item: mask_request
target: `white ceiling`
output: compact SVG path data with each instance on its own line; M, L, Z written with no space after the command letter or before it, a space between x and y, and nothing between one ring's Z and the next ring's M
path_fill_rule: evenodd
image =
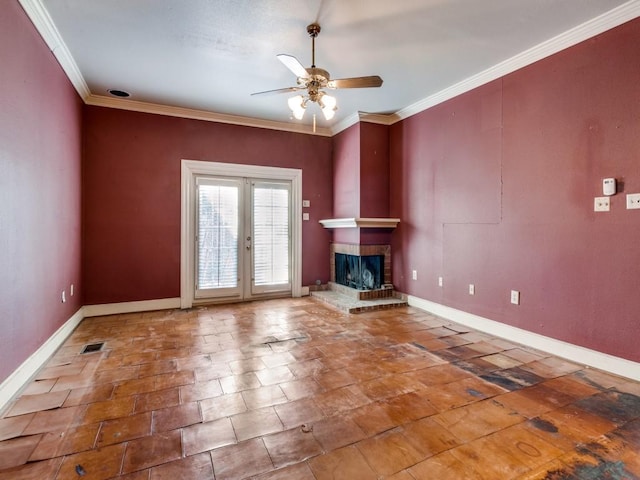
M85 100L94 104L117 101L106 92L111 88L130 92L132 102L121 104L128 109L151 104L196 110L250 119L249 123L278 125L286 129L297 129L300 122L291 118L286 101L289 95L254 96L250 93L295 85L296 77L277 60L276 54L285 53L296 56L305 67L311 65L311 42L305 27L316 20L323 28L316 42L316 64L338 78L379 74L385 82L381 88L335 90L339 109L330 125L318 114L318 126L333 130L360 111L378 114L407 113L455 86L466 89L489 79L492 71L500 74L581 40L640 14L639 0L363 0L20 0L33 20L37 10L40 20L34 21ZM309 108L302 123L311 124L313 111L320 113L315 105Z

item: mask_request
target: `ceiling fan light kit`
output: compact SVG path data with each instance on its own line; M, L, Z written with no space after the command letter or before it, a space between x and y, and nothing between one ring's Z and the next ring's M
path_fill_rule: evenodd
M337 98L327 94L323 89L354 88L361 88L380 87L384 81L378 76L356 77L331 80L329 72L315 66L315 39L321 31L320 24L314 23L307 26L307 32L312 40L312 66L306 69L295 57L285 54L280 54L276 56L297 78L297 86L255 93L251 95L307 91L303 94L298 94L288 99L288 105L294 118L302 121L308 101L318 104L322 111L324 118L328 121L333 118L337 109Z

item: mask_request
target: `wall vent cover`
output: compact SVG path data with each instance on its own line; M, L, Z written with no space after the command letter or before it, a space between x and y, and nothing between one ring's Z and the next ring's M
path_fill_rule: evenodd
M81 350L81 354L96 352L101 350L104 344L104 342L100 342L102 343L97 343L85 345L82 351Z

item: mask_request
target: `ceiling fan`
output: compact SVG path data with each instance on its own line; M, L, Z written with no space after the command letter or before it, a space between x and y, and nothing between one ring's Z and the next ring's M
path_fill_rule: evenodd
M285 54L280 54L276 56L297 78L297 86L283 88L254 93L252 95L272 94L305 91L303 95L298 94L288 99L288 104L295 118L302 120L308 101L318 103L326 120L332 119L337 109L336 98L326 93L322 89L359 88L380 87L383 81L379 75L372 76L331 79L329 73L325 70L315 66L315 39L321 31L319 23L313 23L307 26L307 31L312 40L312 67L306 68L293 56Z

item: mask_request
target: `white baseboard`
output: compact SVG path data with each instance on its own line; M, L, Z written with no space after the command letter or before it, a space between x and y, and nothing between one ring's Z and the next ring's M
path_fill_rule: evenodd
M8 377L0 384L0 413L8 404L21 390L64 342L83 319L82 307L70 318L30 356Z
M2 412L9 403L48 360L64 342L84 318L105 315L180 308L180 298L169 298L155 300L96 305L86 305L82 307L69 319L28 358L0 384L0 412Z
M459 324L545 352L582 364L635 380L640 382L640 363L631 361L541 335L417 297L408 295L408 304ZM168 298L164 299L84 306L70 318L35 352L28 358L6 379L0 385L0 413L63 343L84 318L105 315L180 308L180 298Z
M583 347L531 332L427 300L408 295L408 304L456 323L514 342L584 365L602 370L640 382L640 363L635 362Z
M180 298L166 298L166 299L126 302L109 304L89 305L85 305L82 309L84 317L91 317L118 314L171 309L180 308L181 304Z

